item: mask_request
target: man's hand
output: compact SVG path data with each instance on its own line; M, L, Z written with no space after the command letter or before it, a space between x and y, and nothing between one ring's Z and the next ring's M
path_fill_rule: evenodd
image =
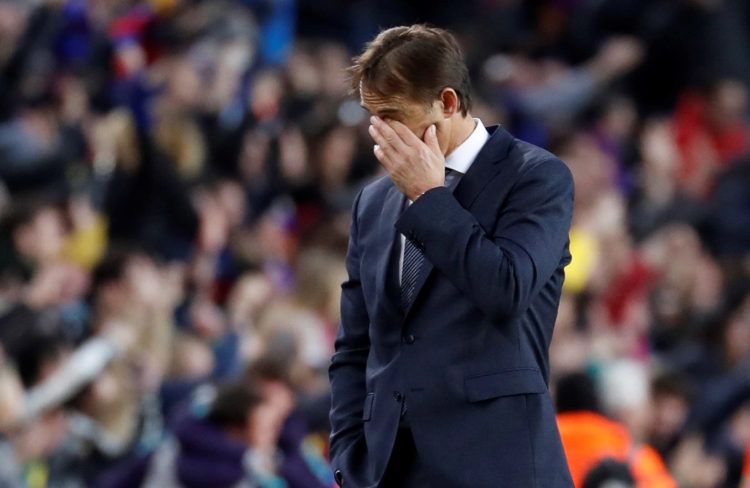
M392 180L402 193L413 201L425 192L433 188L443 186L445 181L445 159L438 143L435 125L429 126L422 141L404 125L397 121L389 120L387 122L373 115L369 132L375 141L374 153L380 163L388 172Z

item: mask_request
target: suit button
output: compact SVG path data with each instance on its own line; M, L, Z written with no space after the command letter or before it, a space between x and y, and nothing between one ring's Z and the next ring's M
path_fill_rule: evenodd
M401 393L397 391L394 391L393 396L393 397L397 402L401 402L403 397Z
M334 473L334 477L336 482L339 486L343 486L343 476L341 471L340 470L336 470Z
M403 337L403 341L407 344L413 344L415 341L416 340L414 335L413 334L409 334Z

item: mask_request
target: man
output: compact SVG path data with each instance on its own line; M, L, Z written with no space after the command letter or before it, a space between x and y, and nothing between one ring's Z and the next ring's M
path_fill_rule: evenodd
M354 61L352 82L371 118L370 133L375 142L374 154L389 174L365 187L355 200L347 259L348 280L342 284L342 320L330 369L332 408L331 460L338 484L347 487L393 487L542 488L572 486L555 421L555 412L548 391L548 351L564 276L563 269L569 262L568 234L573 204L573 185L569 169L554 155L514 138L501 127L487 127L471 116L470 79L455 39L445 30L419 25L393 28L380 33Z

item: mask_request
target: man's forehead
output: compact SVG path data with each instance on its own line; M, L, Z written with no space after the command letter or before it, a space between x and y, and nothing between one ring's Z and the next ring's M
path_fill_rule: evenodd
M373 114L394 115L399 114L405 116L412 114L416 114L418 109L418 103L414 102L403 96L383 96L364 90L360 90L360 102L361 106Z
M360 89L360 102L362 106L373 108L391 107L395 108L403 105L404 100L402 97L394 96L384 96L365 90Z

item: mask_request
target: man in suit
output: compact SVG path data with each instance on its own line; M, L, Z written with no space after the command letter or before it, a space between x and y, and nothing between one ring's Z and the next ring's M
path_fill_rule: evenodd
M544 488L572 487L548 389L548 352L566 266L570 262L568 236L573 204L573 182L567 166L547 151L514 138L501 127L486 127L471 115L469 75L456 40L446 30L416 25L384 30L369 44L351 68L353 88L360 94L362 105L372 114L370 132L375 142L374 155L389 174L365 187L355 199L346 265L349 278L342 284L341 323L329 372L332 387L331 458L337 482L344 487Z

